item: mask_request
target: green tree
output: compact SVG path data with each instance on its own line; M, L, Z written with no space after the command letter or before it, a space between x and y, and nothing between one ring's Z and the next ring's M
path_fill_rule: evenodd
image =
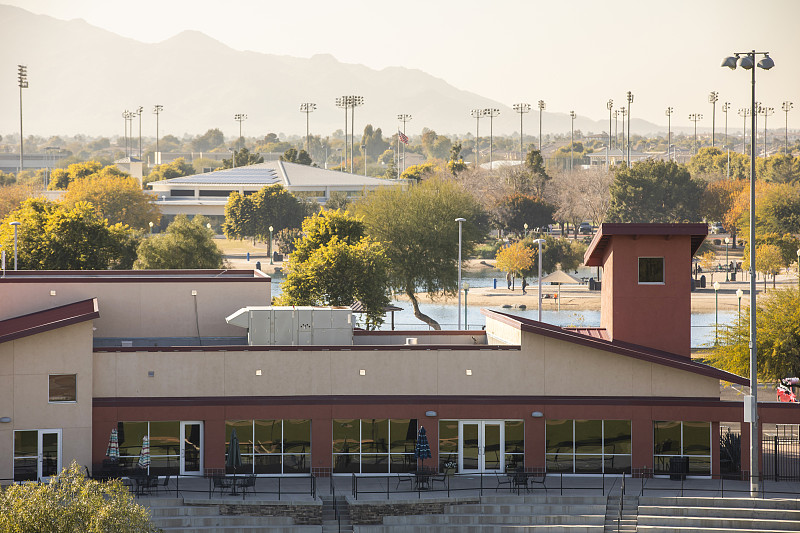
M101 482L85 478L83 468L74 461L47 483L12 484L0 491L0 530L7 533L75 533L155 533L160 530L151 522L149 510L142 505L137 504L130 492L119 480Z
M281 185L276 184L265 187L256 193L248 196L243 196L236 192L231 193L225 208L225 220L222 226L223 233L230 239L256 238L263 239L269 236L269 227L273 225L273 231L278 232L286 228L300 227L303 216L303 205Z
M447 170L455 177L457 177L459 173L467 169L468 167L461 156L462 146L460 142L452 146L447 164Z
M800 292L796 289L775 290L763 297L759 297L756 312L756 322L757 330L756 347L758 356L757 371L759 380L776 382L783 378L800 375ZM714 366L741 376L749 376L749 310L744 310L734 323L720 328L719 345L715 347L709 358L709 362Z
M539 197L517 194L513 194L502 199L494 206L493 211L494 225L506 231L511 231L521 236L524 232L524 227L526 223L532 232L534 228L547 226L554 221L553 216L556 208Z
M356 214L362 216L367 227L367 234L384 245L391 264L390 281L391 286L405 293L411 301L415 316L435 329L440 329L440 325L433 319L420 311L416 293L417 289L425 290L432 298L442 294L455 294L457 289L458 225L454 219L464 217L462 241L464 257L468 255L476 243L484 238L486 231L486 216L476 199L456 182L434 177L407 189L400 187L385 187L373 192L353 206Z
M763 187L763 193L758 195L756 203L756 230L757 234L766 233L800 233L800 183L794 184L787 184L768 184ZM749 213L742 213L739 222L744 232L749 230Z
M284 152L284 154L279 158L283 161L285 161L305 165L311 165L312 161L309 155L306 151L301 149L299 152L294 148L290 148Z
M51 174L50 181L48 185L48 190L66 190L72 182L92 176L113 177L117 178L128 177L129 175L123 172L113 165L103 166L101 162L92 160L87 162L70 164L66 169L54 169Z
M336 209L346 210L348 205L351 203L348 194L344 191L331 191L325 204L325 208L331 210L338 210Z
M756 160L757 175L759 178L772 183L788 183L797 184L800 180L800 157L795 157L785 154L775 154L765 159L761 158Z
M62 200L65 205L72 207L81 202L91 202L99 216L108 220L110 224L121 223L137 229L146 229L150 223L158 224L161 214L154 202L154 196L144 193L140 187L137 180L133 178L114 178L98 175L71 182Z
M0 248L13 252L14 232L8 222L15 220L21 223L18 227L18 259L20 268L26 270L86 270L127 269L132 267L139 236L128 227L121 224L109 226L106 220L98 216L93 206L86 202L80 202L72 207L38 198L25 200L20 207L8 215L0 228Z
M390 301L388 296L389 262L383 247L364 235L364 225L361 220L340 211L324 211L305 220L302 229L304 237L296 241L296 250L290 255L286 279L282 287L282 295L276 302L281 305L326 305L349 306L357 299L365 306L368 327L382 324L386 306Z
M190 220L184 215L178 215L173 222L168 225L164 233L150 236L142 241L137 250L137 258L133 266L134 269L217 269L223 266L222 253L214 241L214 232L207 227L208 219L199 214Z
M546 186L550 182L551 178L547 173L544 166L544 160L541 154L538 150L530 150L526 156L524 165L527 175L524 182L514 189L521 193L528 193L532 191L538 196L543 197L545 193Z
M418 183L424 179L434 174L436 170L435 165L429 162L418 165L412 165L406 168L406 169L399 178L404 179L414 180Z
M607 220L611 222L634 223L673 223L699 221L700 200L705 187L702 181L693 179L687 170L674 162L654 161L635 162L630 168L622 164L616 168L614 181L611 187L611 199Z
M543 244L542 263L542 271L546 274L556 271L560 265L562 271L576 270L583 262L583 259L587 246L579 241L562 238L557 238L547 235ZM534 260L530 268L525 270L525 275L531 275L535 272L538 272L538 244L534 243L534 239L530 237L521 242L533 252L535 252Z
M192 175L194 175L196 172L192 164L186 162L184 158L181 157L169 163L155 166L147 176L143 180L144 184L157 181Z
M756 245L756 270L764 276L764 290L767 291L767 279L770 274L773 278L773 288L775 288L775 276L779 273L780 269L788 264L787 260L782 252L781 247L776 244L764 243ZM750 270L750 263L749 246L745 248L743 256L743 270Z
M686 167L693 178L711 178L715 179L724 178L728 178L736 180L745 180L749 179L750 171L750 160L748 156L734 151L723 151L715 147L706 147L698 150L697 154L695 154L687 164Z
M380 154L384 153L389 147L389 142L383 138L381 128L373 129L373 125L369 124L365 128L362 137L361 145L366 147L366 154L371 154L375 159Z
M204 152L210 151L224 144L224 135L218 128L208 129L205 134L196 137L192 141L192 147L195 151Z
M264 162L263 156L258 153L251 153L248 149L243 147L244 148L239 149L234 152L235 164L235 167L239 167L262 163ZM234 166L232 163L232 159L223 159L223 163L222 168L225 169L231 168Z

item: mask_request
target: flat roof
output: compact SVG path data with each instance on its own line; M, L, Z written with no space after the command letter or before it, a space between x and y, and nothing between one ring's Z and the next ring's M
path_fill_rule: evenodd
M602 266L603 257L612 237L616 235L635 236L687 236L691 238L691 257L695 254L708 234L708 226L704 223L602 223L584 255L584 265L589 266Z
M6 342L94 319L99 317L99 313L97 299L93 298L24 315L0 321L0 343Z
M45 281L66 283L115 282L175 282L203 280L207 281L234 282L250 281L259 282L271 282L271 277L259 270L251 269L201 269L193 270L184 270L35 270L6 271L4 276L0 277L0 283L35 283Z

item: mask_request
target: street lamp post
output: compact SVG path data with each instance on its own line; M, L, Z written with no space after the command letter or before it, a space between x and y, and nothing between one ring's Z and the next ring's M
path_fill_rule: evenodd
M634 96L631 91L628 91L626 97L627 95L628 109L628 131L627 154L627 164L630 168L630 155L631 133L631 128L630 124L631 114L630 109L631 105L634 100Z
M738 302L737 323L737 325L740 325L741 317L741 300L743 295L743 291L741 289L737 289L736 294Z
M718 91L712 91L709 95L708 100L712 105L712 147L715 147L715 116L716 104L718 100Z
M269 229L270 235L270 244L269 251L270 261L270 265L274 265L274 261L273 256L274 258L273 249L273 232L274 228L271 224L268 229Z
M728 112L731 106L730 102L724 102L722 106L722 110L725 115L725 139L724 143L726 150L727 155L726 176L728 179L730 176L730 148L728 145L728 135L727 131L728 121Z
M618 110L622 118L622 142L621 155L622 159L625 159L625 153L626 155L625 148L625 118L628 114L628 110L624 105Z
M499 116L500 110L497 108L487 108L483 110L484 116L488 116L490 119L490 148L489 152L490 158L490 171L493 167L493 118Z
M242 146L243 148L244 144L242 140L242 122L248 118L246 114L240 113L238 113L234 115L234 120L238 122L239 124L239 138L237 141L237 145L240 141L242 142Z
M611 126L613 103L613 99L609 99L607 102L607 108L609 112L609 140L608 145L606 151L606 170L609 170L610 166L610 162L609 158L611 145Z
M541 322L542 318L542 247L545 242L545 239L540 239L533 240L534 244L538 244L538 321Z
M27 65L18 65L18 84L20 91L20 153L19 172L24 171L24 147L23 142L24 138L23 133L23 109L22 90L28 88L27 73Z
M730 237L725 237L724 242L726 249L726 263L725 267L726 271L726 282L730 281L729 276L729 267L728 246L730 242Z
M693 113L688 116L690 121L694 122L694 153L697 154L698 152L697 127L697 122L703 119L703 114Z
M310 113L316 110L316 104L309 102L305 102L300 104L300 111L306 114L306 123L307 128L306 143L306 151L310 154L310 140L309 117Z
M159 116L163 109L163 105L155 105L153 112L156 116L156 154L159 154L160 154L159 145ZM160 165L160 155L158 155L156 163Z
M476 141L475 145L476 159L475 168L477 169L479 165L479 139L480 141L479 132L479 123L480 119L484 117L484 109L473 109L469 112L471 116L476 119Z
M524 230L524 238L527 238L528 223L527 222L523 224Z
M367 145L362 143L361 148L362 154L364 158L364 175L366 178L367 174Z
M512 107L515 112L519 113L520 117L520 160L524 160L523 145L523 114L528 113L531 108L530 104L526 103L515 103Z
M18 231L18 227L21 223L18 221L13 221L8 224L13 225L14 231L14 271L18 270L18 249L17 245Z
M788 113L792 108L794 104L790 101L784 101L782 104L782 109L785 113L785 147L784 151L788 156Z
M774 113L774 108L765 106L759 108L759 114L762 114L764 117L764 158L768 157L767 146L767 118Z
M574 121L576 117L574 110L570 111L571 125L571 134L570 157L570 172L572 172L574 164Z
M149 225L150 233L152 236L154 224L151 220L148 225Z
M546 108L545 100L539 100L537 105L539 110L539 149L540 155L542 150L542 118L543 112Z
M755 142L751 146L750 171L749 241L750 251L750 337L749 341L750 353L750 397L745 399L745 422L750 422L750 468L751 472L750 487L752 497L758 497L759 485L758 481L759 441L757 397L757 369L756 320L756 284L755 193ZM755 105L756 97L755 92L756 66L765 70L771 69L775 64L766 52L758 53L764 56L756 65L756 50L750 52L738 53L725 59L721 66L734 69L738 66L751 71L751 109L752 131L755 132Z
M462 249L462 225L467 219L459 217L454 220L458 223L459 232L458 233L458 276L457 287L461 287L462 282L461 279L461 273L462 259L461 255ZM458 296L457 309L461 309L461 293L457 288ZM458 317L458 330L462 329L461 328L461 320L460 313L457 313Z
M668 118L668 150L667 152L668 158L666 159L671 160L671 116L674 110L672 107L668 107L665 112L665 114Z
M718 292L720 288L719 282L715 282L713 286L715 293L715 346L718 345Z
M465 330L468 330L467 312L468 310L467 297L468 295L469 285L468 281L463 283L464 297L464 324Z
M406 135L406 122L412 120L412 115L408 114L398 114L397 119L403 123L403 135ZM402 171L405 172L405 149L406 143L403 143L402 150L403 157L402 162ZM398 155L399 158L399 152Z

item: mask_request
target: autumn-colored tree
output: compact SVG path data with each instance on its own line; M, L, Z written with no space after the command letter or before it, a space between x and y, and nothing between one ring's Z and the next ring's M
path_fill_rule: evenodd
M196 174L195 169L192 164L187 163L184 158L180 157L169 163L155 166L148 175L144 178L143 183L147 184L151 182L187 176Z
M399 178L404 179L414 180L418 183L423 180L431 176L436 172L436 166L432 163L429 162L418 165L412 165L406 168L406 169Z
M128 177L129 175L120 170L114 165L103 166L99 161L88 161L81 163L75 163L68 166L67 169L54 169L51 174L50 181L48 185L48 190L64 190L68 188L71 183L77 180L93 176L116 178Z
M81 202L90 202L100 217L107 219L110 224L121 223L137 229L147 229L150 223L157 225L161 217L160 211L154 202L155 197L142 191L136 179L130 177L122 178L105 176L98 174L71 182L62 200L65 205L72 207Z
M4 218L12 211L18 208L25 199L32 197L35 193L31 186L14 184L12 185L0 186L0 219Z
M720 221L727 231L731 233L733 244L735 249L741 211L745 206L740 200L742 193L748 189L748 182L743 180L722 179L709 183L704 191L700 206L700 214L708 221Z
M496 268L501 271L505 272L509 272L515 277L523 276L523 273L531 269L534 263L534 258L535 254L534 250L528 247L521 241L517 241L499 250L496 257Z
M713 283L713 277L717 267L716 253L712 250L709 250L699 256L700 265L704 272L708 272L710 275L710 283L714 284Z
M760 273L764 276L764 290L767 291L767 279L770 274L773 278L773 288L775 288L775 277L782 267L786 266L786 262L781 251L780 247L774 244L761 244L756 247L756 271ZM749 247L746 247L743 256L743 269L746 270L750 269L750 262Z

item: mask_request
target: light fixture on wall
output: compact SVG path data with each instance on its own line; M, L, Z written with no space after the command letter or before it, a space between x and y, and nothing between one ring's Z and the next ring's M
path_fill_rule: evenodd
M472 376L472 370L467 368L465 372L467 376Z
M438 413L437 414L437 411L430 410L432 411L426 411L425 416L428 417L436 417Z
M364 369L360 369L359 371L359 375L361 376L365 376L366 374L366 370Z
M11 417L0 417L0 423L9 423L12 421Z
M531 416L535 418L541 418L544 416L542 412L538 411L535 411L531 413Z

